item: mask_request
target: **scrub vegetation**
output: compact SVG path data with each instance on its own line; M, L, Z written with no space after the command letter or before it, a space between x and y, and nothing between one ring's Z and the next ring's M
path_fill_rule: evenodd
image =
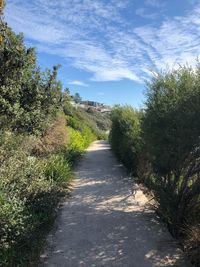
M57 80L57 73L59 66L55 66L52 70L41 71L36 62L36 54L34 49L25 47L22 35L17 35L1 20L0 25L1 37L0 60L0 166L0 266L30 266L31 262L38 253L44 237L54 220L59 202L66 195L71 180L73 176L72 169L74 163L91 142L97 139L105 138L105 133L109 128L110 123L109 116L101 114L95 111L89 111L78 108L72 106L69 90L63 90L61 82Z
M153 193L157 203L157 211L167 224L172 234L181 241L183 248L190 257L195 266L200 266L200 145L199 141L200 125L200 65L198 64L194 70L188 66L182 66L177 70L167 71L156 75L147 86L147 97L145 108L139 112L128 106L116 106L111 115L112 123L112 127L110 135L110 142L113 149L121 160L139 181L145 183Z

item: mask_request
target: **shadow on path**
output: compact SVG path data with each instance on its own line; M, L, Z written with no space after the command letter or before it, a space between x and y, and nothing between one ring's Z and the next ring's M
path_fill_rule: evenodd
M131 188L133 185L133 181L126 173L122 165L118 163L113 155L107 142L103 141L97 141L88 150L77 167L76 172L77 179L75 181L72 197L66 201L63 205L61 214L57 221L57 226L55 231L49 235L47 248L41 257L41 262L40 266L59 266L74 267L85 266L89 267L96 266L100 267L103 266L139 267L162 266L168 267L173 266L185 267L190 265L185 263L180 250L175 242L162 224L158 221L154 212L148 207L147 198L139 190L134 197L131 193Z

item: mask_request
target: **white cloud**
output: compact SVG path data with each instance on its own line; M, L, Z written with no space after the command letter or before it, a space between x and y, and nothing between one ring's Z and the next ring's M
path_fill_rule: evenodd
M68 82L68 84L73 85L81 86L86 87L89 85L83 82L78 80L75 80L73 81Z
M165 1L161 0L147 0L145 1L146 5L152 6L158 8L165 6L166 2L165 4Z
M184 16L171 17L170 19L165 18L162 22L155 24L146 24L142 26L135 26L127 19L125 10L130 8L131 0L118 1L114 0L105 1L99 0L37 0L33 1L11 0L7 2L6 14L6 18L8 22L17 32L22 31L29 40L40 51L60 56L64 58L74 67L85 71L91 74L90 79L94 81L117 81L123 79L128 79L140 82L149 77L150 70L155 71L165 67L167 65L171 67L176 63L182 63L187 62L193 65L196 58L200 53L199 39L200 33L200 6L196 5L190 12ZM151 14L147 12L147 6L159 7L163 6L165 2L157 0L145 0L146 6L136 10L136 14L151 19L155 18L157 14ZM81 86L82 81L72 81Z
M180 64L188 63L193 65L196 61L196 57L200 54L199 41L198 36L200 32L200 21L197 20L200 14L196 8L196 14L191 15L189 14L185 17L176 17L172 20L165 20L159 28L151 27L140 27L134 30L137 34L143 41L146 45L148 55L155 64L158 69L167 67L166 66L170 67L175 67L175 65ZM195 20L196 25L192 24Z
M159 16L158 15L157 13L148 13L146 9L144 8L140 8L136 10L135 13L137 15L147 19L155 19Z
M132 71L128 69L124 68L116 68L112 69L108 68L98 68L93 78L91 79L94 81L117 81L122 79L126 79L133 80L138 82L142 82L141 81L137 75Z

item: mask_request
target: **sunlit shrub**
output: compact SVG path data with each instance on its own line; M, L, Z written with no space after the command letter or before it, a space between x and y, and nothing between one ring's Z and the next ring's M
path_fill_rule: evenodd
M61 190L67 186L72 176L71 166L70 165L67 158L66 159L65 153L61 153L59 154L50 156L50 157L47 162L45 169L45 174L47 178L48 179L52 179L56 184L56 185L60 187L60 191Z
M103 114L94 110L86 110L81 108L75 109L74 107L73 112L70 116L68 115L66 116L67 124L70 127L81 132L82 133L83 132L85 128L89 128L97 139L107 139L107 135L106 133L110 128L111 123L110 116L107 114Z

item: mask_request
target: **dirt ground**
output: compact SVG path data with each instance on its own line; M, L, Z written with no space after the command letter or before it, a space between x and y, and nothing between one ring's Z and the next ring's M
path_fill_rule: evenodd
M187 267L191 265L185 261L176 241L171 237L166 228L158 219L153 211L148 204L148 200L139 188L127 174L125 170L112 153L110 149L109 144L105 141L97 141L92 144L82 158L76 169L76 178L74 182L74 189L71 196L63 205L61 213L57 220L55 229L49 235L47 239L47 245L41 257L41 266L77 267L81 266L92 267L110 267L114 266L121 267L142 267L163 266L168 267L172 266Z

